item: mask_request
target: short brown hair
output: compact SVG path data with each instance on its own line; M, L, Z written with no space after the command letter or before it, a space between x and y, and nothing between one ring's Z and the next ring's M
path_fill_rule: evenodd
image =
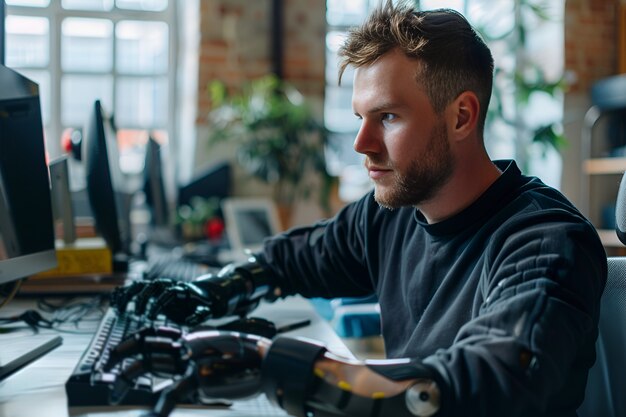
M492 89L494 64L490 50L482 39L463 16L454 10L442 9L427 11L416 11L403 0L395 6L391 0L387 0L385 4L380 4L362 25L351 30L344 44L339 51L340 62L339 75L340 82L344 71L349 65L357 67L370 64L393 49L400 49L407 57L416 59L420 64L416 72L416 81L423 85L435 111L439 113L464 91L473 91L478 97L481 108L478 123L481 133L483 129Z

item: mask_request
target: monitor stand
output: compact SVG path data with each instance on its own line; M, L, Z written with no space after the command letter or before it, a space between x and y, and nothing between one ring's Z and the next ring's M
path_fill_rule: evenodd
M6 341L1 340L6 337L9 338L9 335L1 335L0 340L2 347L0 351L0 382L23 367L31 363L55 348L62 344L62 337L57 335L32 335L16 337L12 337Z

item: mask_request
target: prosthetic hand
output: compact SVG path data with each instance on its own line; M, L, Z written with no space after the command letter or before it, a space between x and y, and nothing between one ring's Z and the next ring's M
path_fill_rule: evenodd
M260 389L261 363L265 351L271 342L259 336L227 331L201 331L185 334L170 328L162 329L144 329L122 342L112 351L108 361L101 370L109 372L118 364L133 358L118 375L111 387L110 402L116 404L122 400L129 389L134 386L135 379L147 373L173 379L174 383L163 390L150 416L168 416L178 402L187 399L200 404L206 399L240 399L258 394Z
M275 288L270 272L252 256L245 262L226 266L216 274L206 274L191 282L183 282L166 279L160 279L152 281L138 281L117 289L111 294L111 304L122 313L133 300L135 314L145 315L150 319L155 319L160 313L178 324L194 326L210 318L217 318L230 315L244 316L258 306L262 298L275 299L279 294L279 290Z
M113 352L104 370L109 370L118 363L134 358L113 383L111 398L112 402L120 401L135 379L148 372L159 374L174 378L175 382L161 393L160 398L150 416L167 417L179 400L190 399L200 402L211 399L240 399L264 392L270 400L294 416L318 415L323 416L434 416L440 409L441 397L434 373L417 361L397 360L369 362L350 361L333 355L322 346L303 340L283 337L273 341L260 337L236 332L208 331L193 332L185 335L167 330L146 330L123 342Z

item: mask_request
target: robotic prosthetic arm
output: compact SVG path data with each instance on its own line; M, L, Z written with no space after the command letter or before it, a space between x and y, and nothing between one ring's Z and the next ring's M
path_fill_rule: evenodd
M305 417L312 414L319 417L362 416L434 416L440 410L441 396L435 373L416 361L409 360L365 361L350 361L333 355L322 346L305 340L283 337L272 340L260 336L228 331L199 331L186 334L173 332L169 329L147 329L121 343L112 353L104 368L106 372L120 362L128 363L112 386L111 399L114 403L121 400L127 391L142 374L150 372L173 378L174 383L162 392L159 400L148 416L155 417L167 417L179 401L185 398L192 398L201 403L207 399L239 399L265 392L269 399L292 415Z
M283 408L291 415L305 417L311 410L315 416L411 416L433 416L440 410L441 396L435 373L415 360L350 361L326 351L324 347L301 339L279 338L272 343L262 363L262 389L271 401Z
M226 266L216 274L206 274L191 282L184 282L167 279L159 279L151 281L136 281L127 286L116 289L111 296L111 305L121 312L125 311L130 302L134 302L134 313L138 315L146 315L150 320L161 314L178 324L194 326L208 319L232 315L244 316L258 306L263 298L272 300L278 297L280 289L275 288L271 274L256 258L251 257L245 262Z

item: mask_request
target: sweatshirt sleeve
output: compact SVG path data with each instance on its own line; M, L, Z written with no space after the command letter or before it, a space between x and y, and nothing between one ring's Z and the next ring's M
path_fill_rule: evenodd
M594 364L600 297L606 281L606 256L595 231L587 222L558 220L558 214L546 213L539 217L530 215L502 228L488 249L488 261L482 276L484 299L478 315L460 329L452 346L425 358L423 362L441 373L450 403L445 405L446 415L515 416L553 416L570 415L583 399L588 370Z
M367 238L365 230L368 224L365 220L369 210L368 199L372 197L369 193L362 199L343 208L334 218L321 221L311 226L297 227L266 241L263 250L259 257L273 273L281 290L282 297L298 293L306 297L323 297L328 298L370 295L373 291L372 277L364 249Z

